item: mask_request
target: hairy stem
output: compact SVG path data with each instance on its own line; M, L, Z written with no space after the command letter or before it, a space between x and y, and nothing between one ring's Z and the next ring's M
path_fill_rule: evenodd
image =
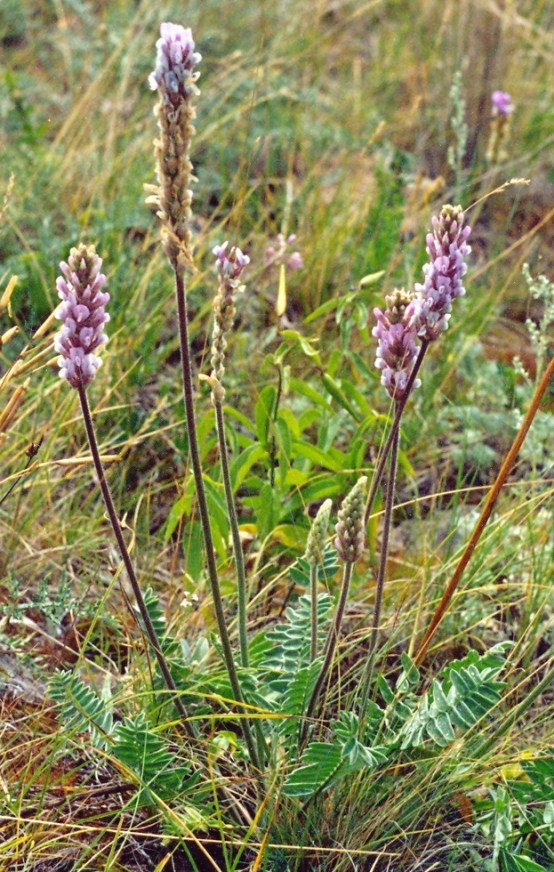
M317 657L318 625L317 590L318 570L318 565L312 563L310 566L310 581L311 603L311 633L310 656L310 663Z
M372 476L371 486L368 495L364 516L364 526L366 526L370 517L378 487L379 487L389 453L393 442L398 432L401 418L408 399L411 393L412 387L420 369L429 345L429 340L423 340L416 360L408 381L404 397L396 402L395 415L388 435L385 443L380 452L378 462Z
M176 292L178 311L178 320L182 370L183 390L190 454L196 488L197 499L204 541L209 580L222 650L233 693L238 704L244 704L244 699L230 642L221 593L215 557L209 512L203 478L196 428L192 374L188 333L188 324L184 275L180 270L175 269ZM259 760L249 721L245 716L242 722L246 742L251 760L255 766L259 768Z
M378 641L380 626L382 604L385 581L394 501L399 441L399 431L396 427L389 452L390 460L389 478L387 486L381 550L377 579L375 603L368 656L361 685L360 720L364 720L368 697L372 671Z
M242 666L247 669L249 665L247 629L247 594L245 569L236 508L231 482L227 446L224 429L223 407L221 401L214 399L214 403L221 464L221 468L233 545L233 549L237 575L238 618L240 653Z
M330 629L325 648L324 659L321 669L306 710L304 725L300 734L299 746L301 747L306 737L308 721L313 716L319 696L329 673L336 648L341 625L347 601L354 563L346 562L344 566L341 590L332 626Z
M89 444L102 494L109 518L127 574L129 579L146 632L149 638L165 682L172 694L172 698L179 715L183 719L190 735L194 735L187 721L189 715L179 699L178 690L172 677L166 660L162 652L160 643L145 604L141 589L131 560L103 469L85 388L79 386L78 393Z

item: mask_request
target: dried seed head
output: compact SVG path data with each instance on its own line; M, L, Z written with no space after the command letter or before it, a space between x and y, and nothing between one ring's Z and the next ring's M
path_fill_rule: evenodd
M192 165L189 158L190 141L194 132L193 122L195 117L194 101L200 92L195 84L200 74L194 71L194 65L201 60L201 55L194 51L195 45L190 29L168 22L161 24L161 38L156 42L157 50L156 68L149 76L150 87L159 91L160 101L155 110L158 119L160 138L155 143L158 186L147 186L153 193L146 201L158 205L158 216L162 222L162 240L165 251L173 267L181 272L192 262L190 225L192 193L188 187L192 177Z

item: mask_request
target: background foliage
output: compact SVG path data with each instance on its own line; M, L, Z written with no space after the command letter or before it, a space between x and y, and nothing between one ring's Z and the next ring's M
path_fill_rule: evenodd
M540 0L398 2L394 0L165 3L69 0L5 0L0 9L0 193L11 190L0 224L0 292L18 275L10 306L0 304L3 331L20 328L0 349L1 407L29 378L23 402L1 440L0 651L3 759L0 763L0 863L13 870L174 868L361 869L551 869L553 860L552 701L548 683L552 629L551 397L463 582L428 660L417 677L409 660L529 399L538 359L525 319L550 330L543 300L531 297L522 266L552 278L554 94L550 5ZM270 662L263 685L250 690L280 736L292 735L311 676L298 651L285 648L301 612L307 576L301 560L313 510L328 496L336 505L372 462L390 412L373 363L372 310L392 288L420 281L430 217L444 202L461 201L473 228L468 291L439 347L426 360L422 383L404 418L398 502L385 598L384 641L373 713L382 756L368 761L369 739L354 744L355 726L336 720L294 773L276 759L267 807L254 807L226 677L214 652L214 618L203 569L178 378L178 350L170 275L159 246L157 221L144 204L143 183L154 182L152 97L146 82L162 20L190 25L203 56L195 145L195 271L190 280L191 331L196 368L204 366L215 281L209 252L228 237L252 257L226 372L228 435L252 600L249 612L253 664ZM133 617L94 481L75 396L57 378L47 337L32 337L55 306L58 263L80 239L97 244L112 294L109 346L90 395L101 444L144 587L191 711L212 723L190 764ZM378 515L368 527L368 549L356 572L337 667L327 692L327 708L339 708L359 679L380 542ZM205 387L198 387L199 432L224 594L234 616L234 584L211 405ZM490 129L490 91L509 90L516 104L504 161L491 167L485 159ZM279 233L296 235L304 267L286 271L287 310L276 314L280 267L265 260ZM459 72L467 141L455 172L447 157L460 138L452 86ZM543 691L507 733L500 726L537 687ZM457 695L473 692L479 717L465 724ZM338 584L331 560L323 582L335 597ZM479 199L512 178L530 180ZM36 459L24 454L41 440Z

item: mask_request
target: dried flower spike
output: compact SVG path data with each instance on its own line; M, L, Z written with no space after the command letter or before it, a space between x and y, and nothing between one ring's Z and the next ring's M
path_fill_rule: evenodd
M345 498L338 514L338 522L335 528L337 536L334 542L340 557L344 562L353 563L359 559L363 550L364 541L363 518L365 506L367 477L363 475Z
M415 321L418 336L429 341L435 340L447 328L454 299L465 294L462 279L467 269L465 261L471 250L466 241L471 232L471 228L464 225L464 214L461 206L444 205L439 216L433 218L433 233L427 234L427 249L431 261L424 266L425 284L416 284L417 299Z
M80 245L76 248L72 248L67 263L63 262L59 265L64 276L59 277L56 283L58 294L62 301L56 312L56 317L62 321L62 325L54 340L54 346L59 355L60 376L68 381L73 388L86 388L91 382L102 361L93 352L108 340L103 328L110 319L104 308L111 295L101 290L106 280L106 276L100 273L102 260L97 254L94 246Z
M214 323L211 353L212 371L211 375L213 379L220 381L224 374L225 351L227 346L226 335L232 326L235 313L235 296L244 289L239 280L244 267L250 262L250 258L234 245L227 254L228 242L224 242L221 246L216 246L213 250L219 275L219 287L214 302Z
M323 555L327 534L332 503L331 499L326 499L320 507L314 519L308 536L305 554L305 560L311 565L318 565L323 563Z
M378 321L372 332L379 341L376 360L376 367L382 370L381 382L386 388L393 399L400 400L404 398L406 389L418 352L415 342L417 331L414 321L416 307L415 296L397 288L392 294L386 297L387 309L383 312L377 308L373 311ZM412 387L418 387L421 382L416 378Z
M150 87L159 91L160 101L155 109L160 131L160 139L155 142L158 186L147 186L154 194L146 200L158 206L158 215L163 223L162 238L164 249L173 267L182 272L191 261L190 247L191 241L190 223L192 194L189 187L193 168L189 158L190 141L194 131L193 121L195 117L194 100L199 93L196 82L200 74L194 71L194 67L201 59L201 55L195 51L195 45L190 29L168 22L161 25L161 38L156 42L157 52L156 67L149 77Z

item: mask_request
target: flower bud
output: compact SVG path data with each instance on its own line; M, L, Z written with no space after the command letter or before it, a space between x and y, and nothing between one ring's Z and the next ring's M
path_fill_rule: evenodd
M323 555L332 505L331 499L326 499L320 507L314 519L309 533L304 558L311 565L323 564Z
M335 528L337 535L335 543L339 556L343 561L353 563L358 560L362 553L364 544L364 538L363 519L365 507L367 476L362 476L345 498L338 515L338 522Z

